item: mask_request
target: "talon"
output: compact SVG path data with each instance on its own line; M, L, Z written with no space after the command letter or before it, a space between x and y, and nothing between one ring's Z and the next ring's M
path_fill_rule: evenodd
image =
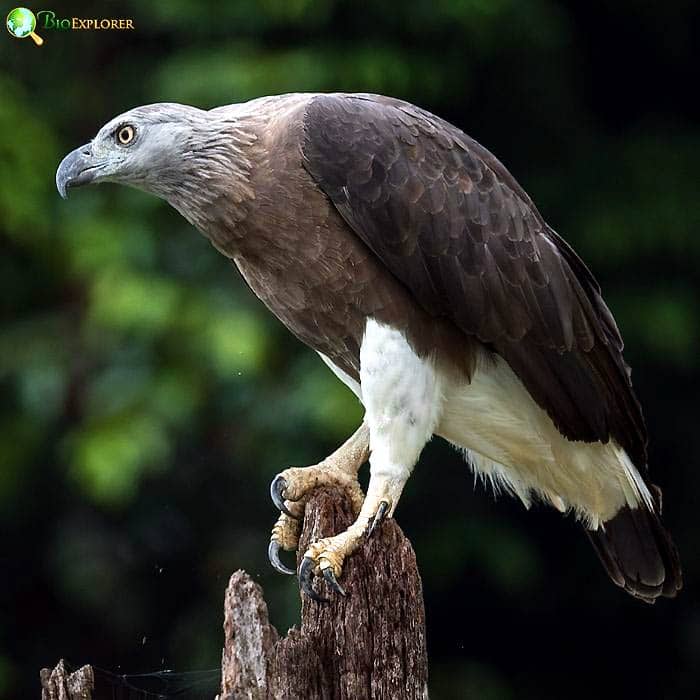
M294 575L295 571L287 567L280 559L280 544L275 539L269 542L268 553L268 557L270 562L274 569L280 573L290 575Z
M323 569L323 576L325 580L331 588L333 590L346 598L347 594L343 587L339 584L332 568L328 566L328 568Z
M299 568L299 582L300 590L311 599L319 603L325 603L329 602L328 599L324 598L315 592L312 586L314 561L309 557L304 557Z
M367 533L367 538L371 537L384 520L389 509L389 505L387 501L381 501L377 511Z
M294 518L295 516L290 511L285 504L284 492L286 491L287 486L287 482L281 475L277 475L273 480L270 486L270 495L274 504L280 511L288 516Z

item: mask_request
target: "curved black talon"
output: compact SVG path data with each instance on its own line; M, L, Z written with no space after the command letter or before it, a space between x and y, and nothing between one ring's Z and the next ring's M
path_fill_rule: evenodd
M332 568L328 567L330 568L323 569L323 576L325 580L331 588L333 590L337 593L345 597L347 596L347 594L343 587L339 584L335 575Z
M300 566L298 575L300 590L311 599L319 603L326 603L330 601L315 592L312 587L314 561L308 557L304 557Z
M284 493L287 487L286 480L281 475L277 475L270 484L270 493L271 499L276 507L283 513L290 517L296 519L286 506L285 503Z
M280 559L280 550L281 548L279 542L271 540L268 547L268 557L271 564L275 570L282 574L293 575L296 573L293 569L288 568Z
M385 501L381 501L379 507L371 524L367 533L367 538L371 537L384 520L389 509L389 504Z

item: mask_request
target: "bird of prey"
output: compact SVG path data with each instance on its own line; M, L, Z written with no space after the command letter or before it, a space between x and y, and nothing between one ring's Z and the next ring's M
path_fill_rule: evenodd
M647 476L647 431L622 353L622 338L595 278L574 251L544 220L533 201L496 157L459 129L427 111L397 99L371 94L288 94L205 110L169 102L137 107L109 121L90 142L67 155L55 174L58 190L65 198L68 188L105 181L126 184L163 198L235 264L249 287L297 338L312 348L361 401L365 411L362 425L345 444L316 466L284 469L272 482L271 494L282 514L274 527L268 554L277 570L294 573L280 562L280 549L295 550L308 492L322 483L348 488L358 517L345 532L313 543L302 557L298 573L301 589L314 600L322 599L312 583L320 575L340 594L343 562L385 518L393 516L403 489L426 443L437 434L463 451L472 469L497 489L513 494L527 506L536 499L579 519L612 581L649 604L661 596L673 597L683 584L677 551L661 520L661 492ZM356 472L369 458L370 478L366 495L359 489Z

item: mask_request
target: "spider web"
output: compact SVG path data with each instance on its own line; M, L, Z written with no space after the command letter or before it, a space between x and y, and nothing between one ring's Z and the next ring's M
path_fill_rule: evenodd
M211 700L220 691L221 677L220 669L184 672L176 672L168 670L136 674L120 674L92 665L95 682L94 700L166 700L173 698L180 700ZM73 672L77 668L70 664L65 665Z

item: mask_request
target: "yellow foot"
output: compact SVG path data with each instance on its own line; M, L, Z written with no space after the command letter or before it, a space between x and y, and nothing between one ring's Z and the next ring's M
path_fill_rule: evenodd
M321 575L333 590L343 596L348 595L337 580L341 577L345 559L359 547L365 535L371 536L378 526L383 521L390 509L390 503L384 500L374 507L365 502L359 517L347 530L335 536L322 539L310 545L305 554L299 569L299 583L301 591L316 602L329 602L316 593L312 586L313 577Z
M292 512L290 503L304 503L306 496L317 487L330 485L344 488L350 495L354 512L359 512L363 502L364 496L357 480L356 475L338 467L321 462L317 465L306 467L294 467L286 469L276 476L271 484L270 491L272 500L279 510L291 517L299 517L298 513Z
M272 565L278 572L291 575L297 572L289 568L280 560L280 550L296 551L298 544L305 504L310 492L319 486L332 485L344 488L350 496L354 513L360 512L364 497L356 477L337 467L322 462L318 465L300 468L288 468L276 476L271 485L271 498L282 514L273 527L268 552L268 557Z

